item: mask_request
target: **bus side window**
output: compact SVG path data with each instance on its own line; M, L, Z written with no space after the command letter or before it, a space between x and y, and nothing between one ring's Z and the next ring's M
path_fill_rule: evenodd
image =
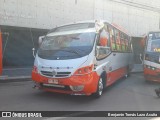
M108 41L109 37L108 38L108 33L103 29L101 33L100 32L99 45L100 46L106 47L108 45Z
M117 51L121 51L121 47L120 38L120 34L119 30L115 29L115 35L116 43Z
M129 52L131 52L132 51L131 46L132 42L131 44L131 37L129 37Z
M110 52L110 47L108 46L109 42L109 35L108 31L107 31L104 29L102 29L99 35L99 38L97 44L97 51L98 55L97 53L97 59L103 59L107 57L107 56Z
M110 47L110 37L108 25L105 24L104 29L106 31L108 40L107 42L107 46Z
M101 31L99 41L99 46L108 47L110 47L110 42L108 29L106 25L105 25L104 29Z
M127 52L130 52L130 38L131 37L127 36Z
M125 44L124 33L121 33L121 47L123 52L125 52Z
M127 41L128 43L127 39L128 39L126 34L124 34L124 40L125 48L125 52L127 52L127 46L128 48Z
M116 51L116 44L115 39L114 30L110 25L109 27L109 32L110 36L111 48L113 51Z

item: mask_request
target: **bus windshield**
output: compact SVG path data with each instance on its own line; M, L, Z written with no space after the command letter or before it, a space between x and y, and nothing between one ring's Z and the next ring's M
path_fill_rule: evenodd
M70 59L82 57L89 54L90 53L92 49L94 44L95 36L96 33L92 32L86 32L84 33L80 33L70 34L62 35L50 36L46 36L45 40L44 41L40 47L40 49L38 51L38 56L44 59L54 60L57 59L62 59L60 60L66 59Z
M158 32L154 33L150 33L148 37L150 38L148 40L147 51L152 52L160 52L160 33Z

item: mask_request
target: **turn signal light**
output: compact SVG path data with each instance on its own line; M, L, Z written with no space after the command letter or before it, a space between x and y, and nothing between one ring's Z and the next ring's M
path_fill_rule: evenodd
M92 72L93 68L93 65L91 65L89 66L83 67L78 69L74 74L76 75L80 75L87 74L91 72Z
M70 86L71 90L76 92L81 91L84 89L84 85L80 85L78 86Z

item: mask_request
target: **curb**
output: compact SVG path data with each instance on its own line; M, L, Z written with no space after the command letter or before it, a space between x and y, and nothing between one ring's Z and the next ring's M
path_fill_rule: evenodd
M137 73L143 73L143 71L131 71L131 73L134 73L132 74Z
M0 76L0 83L4 83L13 82L20 82L27 81L31 81L31 76L16 76L12 77L4 76Z

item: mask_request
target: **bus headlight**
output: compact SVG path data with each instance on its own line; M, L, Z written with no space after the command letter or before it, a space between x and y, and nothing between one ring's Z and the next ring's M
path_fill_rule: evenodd
M155 70L154 66L153 68L152 66L152 70Z
M154 67L148 65L144 65L144 67L152 70L158 70L156 69L158 68Z
M73 91L77 92L78 91L82 91L84 89L84 85L80 85L78 86L70 86L70 89Z
M75 75L82 75L90 73L93 71L93 63L92 65L80 68L73 74Z

